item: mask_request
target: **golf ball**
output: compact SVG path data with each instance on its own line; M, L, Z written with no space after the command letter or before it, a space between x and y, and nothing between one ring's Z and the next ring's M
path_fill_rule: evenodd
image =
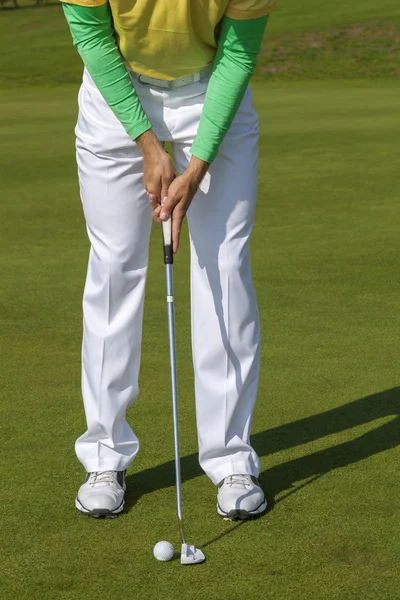
M171 543L167 541L160 541L154 546L153 553L155 558L159 561L168 561L172 559L174 555L174 549Z

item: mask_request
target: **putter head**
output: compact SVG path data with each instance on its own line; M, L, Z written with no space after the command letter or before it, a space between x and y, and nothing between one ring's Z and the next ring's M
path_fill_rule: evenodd
M205 556L202 551L196 548L195 546L186 543L181 545L181 564L195 564L203 562L205 560Z

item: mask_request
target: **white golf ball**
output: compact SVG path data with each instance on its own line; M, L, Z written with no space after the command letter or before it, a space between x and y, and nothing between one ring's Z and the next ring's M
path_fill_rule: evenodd
M159 561L164 561L162 562L168 561L172 559L174 555L174 549L171 543L167 541L160 541L154 546L153 551L154 557Z

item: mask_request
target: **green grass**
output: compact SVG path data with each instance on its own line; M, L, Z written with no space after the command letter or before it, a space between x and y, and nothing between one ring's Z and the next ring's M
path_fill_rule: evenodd
M400 452L398 345L400 325L398 261L399 251L398 212L400 189L398 138L398 83L395 78L255 83L252 88L261 123L259 200L252 243L252 259L263 331L261 380L252 440L261 458L261 481L269 500L271 511L259 521L236 525L219 520L215 512L215 488L198 469L189 340L188 249L186 229L174 268L176 305L184 509L189 540L206 550L206 564L187 570L175 562L160 565L152 556L152 546L162 538L179 545L173 478L173 452L163 268L158 227L153 230L145 314L140 398L129 411L129 420L141 440L142 450L128 474L127 512L117 520L97 521L79 516L73 502L84 473L74 454L74 440L85 428L80 392L81 303L88 248L76 177L73 130L80 68L57 6L0 11L1 53L0 129L2 145L0 169L0 335L1 535L0 597L9 600L116 600L122 597L245 600L400 600L399 476ZM317 2L281 2L271 35L290 36L297 30L327 32L359 22L380 19L399 24L398 0L377 5L368 1L359 4L339 2L334 15L316 10ZM303 32L294 37L303 44ZM39 34L45 21L46 35Z
M276 36L273 30L267 32L256 72L258 79L285 79L296 80L300 79L369 78L397 76L400 74L400 26L391 20L381 21L358 22L344 27L332 27L326 30L313 30L306 32L293 32Z
M394 127L398 101L397 85L387 82L288 83L270 87L255 85L255 99L262 121L260 191L252 254L264 336L259 401L256 412L253 439L262 461L261 479L273 508L267 517L239 527L219 520L215 513L215 489L197 467L189 337L187 236L183 241L175 266L179 378L181 405L184 507L189 539L206 550L208 563L195 569L182 569L178 563L159 564L151 557L152 544L163 538L179 543L174 504L172 440L163 269L158 228L153 232L145 317L141 396L128 415L142 441L142 452L128 476L128 512L110 523L78 517L72 503L83 474L74 456L73 442L85 426L79 391L80 307L88 247L78 194L73 153L73 123L76 115L75 90L67 87L50 92L27 88L31 108L27 112L25 94L4 91L0 97L2 138L8 151L2 161L1 252L2 475L2 557L0 596L9 599L65 599L118 598L122 595L173 598L185 594L195 598L258 598L336 600L358 598L394 600L399 597L399 451L398 334L398 228L396 218L400 190L397 160L398 133Z
M307 0L300 3L295 0L280 1L268 24L263 48L255 74L258 79L271 80L350 78L369 78L398 76L400 72L400 5L398 0L384 0L379 3L371 0L352 2L337 0L333 9L331 3L322 3L318 0ZM21 9L15 10L10 6L0 11L1 47L7 50L0 53L0 80L8 87L31 85L57 85L69 83L80 83L81 61L75 50L59 2L37 7L32 0L20 0ZM29 47L24 44L23 40L28 40Z
M271 28L274 33L279 34L294 33L313 30L324 30L334 27L344 27L355 23L374 20L386 20L400 25L400 6L397 0L383 0L378 4L372 0L349 2L345 0L339 0L332 5L327 3L323 4L317 0L304 0L300 3L295 0L288 0L284 2L278 0L277 8L271 21Z

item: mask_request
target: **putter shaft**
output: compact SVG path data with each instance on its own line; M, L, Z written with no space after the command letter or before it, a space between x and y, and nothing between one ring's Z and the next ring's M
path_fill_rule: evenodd
M178 408L177 399L177 388L176 365L175 338L174 311L173 286L173 281L172 264L166 264L167 303L168 309L168 322L169 334L170 356L172 391L172 404L173 414L174 436L175 458L176 485L177 499L177 509L180 532L182 543L185 544L185 539L183 526L182 511L181 476L179 442Z
M172 230L172 226L171 217L167 221L162 221L162 226L164 253L164 262L166 266L166 276L169 336L172 396L173 419L174 431L175 465L177 502L177 512L178 516L180 533L182 542L181 557L181 564L194 564L205 561L205 557L201 550L197 549L192 545L186 543L183 526L182 509L181 476L179 444L179 430L178 411L177 388L176 363L175 338L174 309L173 286L173 273L172 269L173 259Z

